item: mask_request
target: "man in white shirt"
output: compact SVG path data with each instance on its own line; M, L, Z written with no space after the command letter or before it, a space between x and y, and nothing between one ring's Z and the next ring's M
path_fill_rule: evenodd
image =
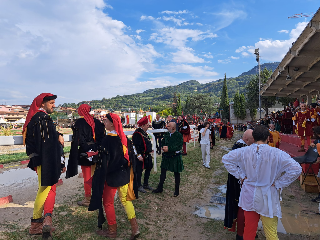
M257 125L252 134L255 141L252 145L234 150L223 156L222 160L228 172L243 182L239 200L239 206L244 210L245 220L245 225L243 239L248 240L254 240L255 238L259 219L261 218L264 230L267 240L271 240L278 239L277 230L278 218L281 218L280 193L281 189L290 185L300 175L302 170L300 165L286 153L276 148L271 147L267 144L270 133L266 126Z
M210 141L209 136L210 138L211 131L209 130L210 124L209 122L205 122L204 125L204 129L203 127L200 131L201 136L201 140L200 142L202 154L203 166L210 169L209 162L210 164Z

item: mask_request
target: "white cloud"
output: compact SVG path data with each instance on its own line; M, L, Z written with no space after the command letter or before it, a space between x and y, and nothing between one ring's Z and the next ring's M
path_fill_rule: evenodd
M241 52L242 56L246 57L250 55L250 54L246 52L242 52L242 54Z
M271 40L273 39L259 41L255 44L255 48L259 48L260 49L260 53L261 59L263 59L269 61L281 61L292 45L292 43L296 41L296 40L304 29L308 22L301 22L297 24L295 28L290 31L289 36L290 38L287 40Z
M231 56L230 58L235 60L240 58L238 57Z
M172 61L174 62L183 63L203 63L204 61L204 59L198 57L193 54L194 50L192 48L184 47L180 49L178 50L180 51L173 53L172 52L173 57Z
M187 29L182 29L170 28L166 27L159 30L158 33L153 33L150 38L150 40L154 40L156 42L161 43L159 42L176 47L184 47L189 38L193 41L198 41L203 40L207 38L213 38L217 37L217 34L215 34L208 32L203 32L199 30Z
M167 73L174 73L178 74L179 73L183 73L188 74L194 77L209 77L216 76L219 74L216 72L212 71L210 71L214 69L208 66L198 66L196 67L191 65L185 64L175 65L171 64L171 65L164 66L163 69L160 70Z
M213 58L212 54L209 52L210 53L205 53L203 56L207 58Z
M33 98L42 92L51 92L63 97L63 100L56 99L59 104L65 101L100 99L104 97L112 97L124 90L128 95L131 91L127 86L136 84L139 77L144 73L155 69L153 62L155 58L160 56L151 44L143 45L135 42L135 36L130 37L126 33L127 27L123 22L115 20L104 13L106 5L103 0L60 0L52 1L30 0L27 5L23 0L15 1L0 1L0 16L7 21L0 21L1 36L0 41L0 70L1 82L3 86L10 86L5 94L1 94L1 98L8 103L24 104L30 104ZM18 99L19 96L25 96L24 100Z
M184 19L179 19L172 16L168 17L165 16L161 18L165 21L172 21L179 26L183 25L182 24Z
M172 11L167 10L160 12L163 14L186 14L190 12L188 10Z
M142 32L146 31L145 30L139 29L135 31L137 32L135 33L140 34Z
M226 59L222 60L218 60L218 64L219 63L227 64L231 62L231 60L229 59Z
M217 21L215 24L215 30L217 31L221 29L225 28L232 24L235 20L240 19L244 19L247 17L247 13L241 10L235 9L237 10L231 10L227 9L229 10L224 10L220 12L216 13L210 13L216 17Z
M239 47L238 50L237 48L235 52L238 53L239 53L243 51L248 47L245 46L241 46L243 47Z
M151 16L147 16L143 15L140 17L140 20L155 20L155 18Z

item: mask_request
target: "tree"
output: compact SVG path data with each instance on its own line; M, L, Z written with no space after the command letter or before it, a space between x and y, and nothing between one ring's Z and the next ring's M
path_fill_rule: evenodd
M225 75L223 85L221 96L221 98L220 107L222 111L222 118L225 119L229 119L229 104L228 91L227 87L226 74Z
M246 109L246 102L245 97L243 93L241 93L240 96L240 113L239 118L243 120L244 119L245 119L247 114Z
M196 94L188 97L185 105L183 110L185 114L210 114L214 112L215 110L213 100L214 99L207 94Z
M235 93L234 100L234 104L233 106L234 110L234 114L237 118L237 122L238 120L238 118L243 119L245 119L246 115L245 97L244 94L239 94L239 91Z
M174 92L173 99L172 107L172 111L173 115L177 116L177 97L176 92Z
M255 117L257 112L257 108L259 107L259 76L257 75L251 79L246 88L247 102L247 106L250 111L250 115L252 119L252 121ZM267 115L268 113L268 108L272 107L276 102L276 97L270 96L272 97L269 97L261 96L261 108L263 108L266 112ZM265 68L261 72L260 74L261 78L261 85L265 84L272 74L272 70L267 70L269 69Z
M181 101L180 94L178 94L178 96L176 108L176 115L178 116L182 115L182 110Z
M238 124L238 119L240 115L240 95L238 90L234 96L233 100L234 104L233 103L234 114L237 118L237 122Z
M284 108L290 104L291 103L292 105L294 101L295 102L296 99L295 98L285 97L280 97L277 99L279 103L281 103Z

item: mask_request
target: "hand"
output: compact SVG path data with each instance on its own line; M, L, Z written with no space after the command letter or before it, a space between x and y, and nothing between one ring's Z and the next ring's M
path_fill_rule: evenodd
M64 147L64 139L62 135L59 135L59 136L58 140L63 147Z
M245 180L248 178L246 177L242 179L241 180L241 186Z
M165 146L161 149L165 152L168 152L168 146Z
M315 147L315 144L313 143L311 143L310 146L310 147L314 148L312 147Z
M65 167L61 170L61 174L65 172L66 172L66 167Z
M141 156L137 157L139 161L143 161L143 157L140 155Z

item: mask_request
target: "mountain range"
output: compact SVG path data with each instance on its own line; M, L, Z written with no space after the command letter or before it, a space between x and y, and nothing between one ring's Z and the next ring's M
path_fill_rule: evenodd
M90 101L90 104L93 109L101 108L117 110L138 109L146 110L158 108L162 108L165 106L170 106L173 100L174 93L179 94L183 103L189 96L200 93L209 95L214 98L214 102L219 102L223 83L223 79L219 79L211 82L202 84L195 80L190 80L177 85L165 87L145 90L145 92L133 94L113 97L108 99L104 98L101 100L94 100ZM245 88L249 81L258 74L258 66L256 66L249 71L241 73L238 77L232 78L227 78L228 94L230 99L232 99L235 93L239 90L240 94L245 92ZM261 71L265 68L274 71L280 63L278 62L271 63L265 63L261 65ZM88 103L88 101L83 101L78 103L65 103L61 105L64 107L75 107L75 108L84 103Z

